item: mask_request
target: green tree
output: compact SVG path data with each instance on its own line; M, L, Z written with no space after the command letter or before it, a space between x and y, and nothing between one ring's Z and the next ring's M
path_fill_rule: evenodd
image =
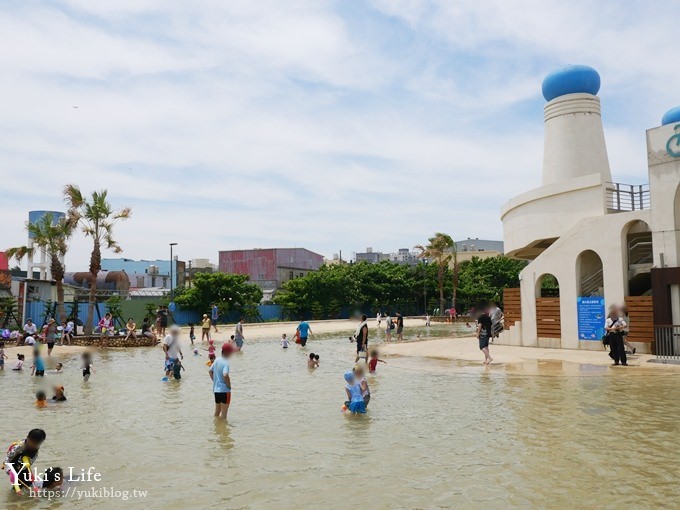
M223 314L236 311L248 317L253 315L255 306L262 300L263 294L261 289L256 285L249 282L247 275L232 274L218 272L214 273L195 273L191 288L183 288L175 297L175 303L184 309L203 313L210 313L211 304L215 303Z
M8 258L15 258L18 262L27 256L32 256L36 249L44 250L50 262L51 275L56 284L58 316L60 320L67 320L64 304L64 290L63 283L65 268L61 261L68 251L68 244L76 225L76 219L70 215L66 217L55 218L49 211L34 223L26 222L26 230L34 242L33 246L22 246L11 248L5 251Z
M503 288L519 286L519 273L526 266L526 262L501 256L482 259L474 256L470 261L462 262L460 266L460 303L464 310L493 301L502 302Z
M68 216L81 225L82 230L86 236L91 238L93 242L93 247L90 258L89 270L90 274L90 286L87 321L85 325L85 334L91 334L92 330L97 288L97 276L101 268L101 248L112 250L115 254L123 251L113 236L113 228L118 221L128 219L131 215L131 209L127 206L115 212L108 200L108 190L93 191L89 198L83 195L78 186L70 184L64 187L65 200L69 208Z
M433 237L429 238L427 246L416 245L415 249L419 250L419 258L431 261L435 264L438 270L438 282L440 309L441 314L444 310L444 276L447 268L453 257L452 252L455 253L455 244L453 240L449 235L442 233L436 233ZM455 299L455 290L454 292L454 301Z

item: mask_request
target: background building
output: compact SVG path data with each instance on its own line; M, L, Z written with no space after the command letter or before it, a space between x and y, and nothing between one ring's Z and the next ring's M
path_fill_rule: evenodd
M469 260L475 257L480 258L488 258L503 255L504 251L504 245L503 241L484 240L467 238L469 239L456 242L457 257L458 263Z
M118 258L114 259L106 258L101 261L102 270L111 271L126 271L130 280L130 286L133 288L154 288L171 289L170 281L171 265L170 260L135 260L124 258ZM177 260L176 256L172 262L172 273L173 285L175 288L185 284L186 268L185 262Z
M250 281L261 287L265 295L262 300L270 300L275 292L287 281L305 276L312 271L318 270L324 262L323 256L303 248L273 248L267 249L233 250L219 252L219 268L220 272L249 275Z

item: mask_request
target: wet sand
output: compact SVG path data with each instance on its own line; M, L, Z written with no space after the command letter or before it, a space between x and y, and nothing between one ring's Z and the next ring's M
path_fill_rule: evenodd
M614 373L622 372L647 374L651 371L680 370L680 365L657 363L650 363L656 356L648 354L628 355L628 367L614 366L606 351L556 349L512 346L490 344L490 353L494 360L488 368L523 373L540 373L559 375L575 372L581 375L591 366L593 374L600 374L604 371ZM478 348L478 340L472 336L467 337L447 338L399 343L390 343L382 346L381 351L385 355L407 357L432 358L443 360L452 360L483 365L483 355Z

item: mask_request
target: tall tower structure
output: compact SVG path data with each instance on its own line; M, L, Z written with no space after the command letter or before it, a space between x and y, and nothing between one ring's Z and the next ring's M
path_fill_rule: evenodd
M547 102L544 109L545 134L542 185L547 185L566 181L587 175L600 174L604 182L612 181L601 118L600 101L596 95L600 87L600 77L596 70L591 67L583 65L570 65L548 74L542 84L543 95Z
M34 253L28 256L27 275L31 279L35 270L39 271L39 280L51 280L50 262L44 249L38 247L35 243L34 237L29 231L28 242L28 246L35 249ZM46 215L51 215L53 224L56 224L60 219L65 217L65 213L54 211L29 211L29 224L35 223L41 219ZM62 257L61 262L65 263Z

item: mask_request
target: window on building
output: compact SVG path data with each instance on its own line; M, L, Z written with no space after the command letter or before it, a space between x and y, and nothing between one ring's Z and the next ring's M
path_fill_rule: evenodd
M289 273L289 280L293 280L294 278L294 273L295 272L291 271Z
M305 275L301 272L299 274L300 279L301 278Z

